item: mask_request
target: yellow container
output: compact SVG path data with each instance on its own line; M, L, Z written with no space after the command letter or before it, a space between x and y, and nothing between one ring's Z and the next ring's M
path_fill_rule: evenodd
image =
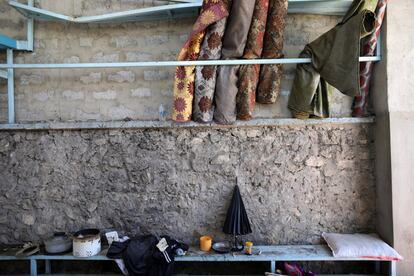
M201 236L200 239L200 250L207 252L211 250L212 244L212 240L214 239L210 236Z
M253 242L248 241L246 242L245 243L245 253L249 255L252 255L253 249Z

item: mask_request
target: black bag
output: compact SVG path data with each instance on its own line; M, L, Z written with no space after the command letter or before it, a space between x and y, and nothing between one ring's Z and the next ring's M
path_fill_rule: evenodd
M123 259L126 268L130 276L166 276L173 275L174 267L174 253L177 248L180 248L187 252L189 246L179 243L167 236L160 237L166 239L168 246L164 253L159 250L156 245L158 244L159 239L153 235L146 235L141 236L135 237L124 242L113 242L108 250L107 257L115 259Z

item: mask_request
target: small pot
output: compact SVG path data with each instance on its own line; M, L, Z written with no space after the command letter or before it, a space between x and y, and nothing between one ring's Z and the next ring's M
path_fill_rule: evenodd
M68 252L72 247L72 241L68 235L67 236L65 232L56 232L58 233L54 233L54 236L44 241L45 247L46 252L49 253L54 254Z
M90 257L99 254L101 250L101 242L100 231L97 229L84 229L77 232L73 235L73 255L77 257Z

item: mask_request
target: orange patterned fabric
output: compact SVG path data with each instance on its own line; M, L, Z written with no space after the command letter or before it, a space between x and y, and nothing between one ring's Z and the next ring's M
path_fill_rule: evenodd
M197 19L190 34L188 39L179 53L178 60L197 60L199 55L201 46L205 33L206 28L212 24L220 20L228 15L228 9L225 1L219 0L204 0L199 17ZM176 70L174 85L172 120L179 122L185 122L191 120L192 112L192 106L194 94L195 66L178 66Z

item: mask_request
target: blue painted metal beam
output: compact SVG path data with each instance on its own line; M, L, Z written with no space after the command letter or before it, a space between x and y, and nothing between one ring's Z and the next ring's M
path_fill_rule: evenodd
M1 34L0 35L0 49L17 49L17 41L5 35Z

